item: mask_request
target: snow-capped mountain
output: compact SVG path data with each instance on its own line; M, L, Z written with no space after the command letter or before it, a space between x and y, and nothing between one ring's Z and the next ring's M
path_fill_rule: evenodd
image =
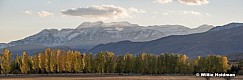
M9 47L16 46L16 45L31 44L41 44L45 46L50 46L55 45L59 43L60 43L60 39L59 38L54 36L53 34L57 32L57 30L51 29L49 30L45 29L38 33L29 37L25 38L21 40L13 41L9 43L8 42Z
M76 29L88 28L93 27L129 27L140 26L136 24L132 24L130 23L125 21L119 22L117 22L105 23L101 21L96 21L98 22L85 22L78 26Z
M136 24L132 24L128 22L125 21L121 22L117 22L105 23L101 21L96 21L98 22L85 22L80 25L75 29L64 29L60 30L54 29L45 29L38 33L23 39L15 41L13 41L7 44L0 44L0 48L10 47L24 45L29 44L42 45L47 47L60 46L66 46L70 47L74 49L89 49L97 45L102 44L113 42L124 41L122 40L127 40L135 42L140 42L149 41L172 35L183 35L195 33L199 33L204 32L212 28L214 26L208 25L203 25L203 27L192 29L179 25L162 25L156 26L158 25L152 26L140 26Z
M117 54L122 54L131 53L135 55L142 53L151 53L155 54L168 53L182 53L187 55L191 58L195 58L199 56L216 55L226 55L231 56L228 58L235 58L236 55L238 58L242 58L242 57L238 55L242 55L243 49L242 50L243 44L243 36L242 38L243 32L243 23L231 23L226 25L220 26L218 26L212 29L217 29L217 31L209 31L201 33L196 34L182 35L178 35L166 37L150 41L145 42L141 42L121 41L113 43L102 44L94 47L88 51L95 53L102 51L109 51L113 52ZM202 29L207 28L207 25L203 25L197 29L204 28ZM236 53L242 53L240 54L234 55Z

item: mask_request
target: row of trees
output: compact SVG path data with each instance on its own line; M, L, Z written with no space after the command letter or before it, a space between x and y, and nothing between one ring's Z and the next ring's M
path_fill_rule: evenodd
M9 50L5 49L3 51L0 58L1 67L0 71L5 74L12 73L21 73L25 74L30 73L102 73L124 73L147 74L191 74L195 72L226 72L229 68L227 57L213 55L205 57L199 57L196 59L189 59L186 55L178 54L166 54L156 55L152 54L142 53L138 55L133 55L128 53L124 55L119 55L115 56L115 54L111 52L100 52L93 55L92 53L88 54L75 51L50 50L48 47L44 52L30 56L28 56L26 52L23 52L21 56L16 56L12 60L12 55Z

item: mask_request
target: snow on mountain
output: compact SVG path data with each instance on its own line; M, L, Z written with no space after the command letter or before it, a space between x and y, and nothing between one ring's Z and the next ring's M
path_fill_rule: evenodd
M2 49L8 46L7 45L6 43L5 43L0 43L0 49Z
M127 40L135 42L140 42L149 41L172 35L183 35L195 33L199 33L204 32L212 28L214 26L206 25L202 26L198 28L192 29L179 25L164 25L156 26L158 25L152 26L147 26L149 27L144 26L140 26L136 24L132 24L128 22L125 21L121 22L117 22L105 23L101 21L96 21L98 22L85 22L80 25L75 29L64 29L60 30L54 29L45 29L38 33L23 39L15 41L13 41L9 43L4 45L0 43L0 48L10 47L20 45L28 44L32 44L43 45L48 47L57 46L67 46L72 48L76 48L89 49L97 45L107 43L120 41Z
M132 24L130 23L125 21L119 22L117 22L105 23L101 21L96 21L98 22L85 22L78 26L76 29L79 29L93 27L129 27L140 26L136 24Z
M233 53L242 53L243 51L242 49L243 45L243 36L242 38L243 32L243 25L232 23L230 24L216 27L217 30L222 29L219 31L210 31L202 33L196 34L183 35L183 36L178 35L166 37L150 41L144 42L140 42L122 41L111 43L103 44L96 46L89 50L89 52L96 53L102 51L111 51L118 54L122 54L131 53L135 55L143 52L148 53L160 54L163 53L183 53L187 55L192 58L196 58L197 56L218 55L227 55ZM197 28L194 28L194 30L198 29L202 29L205 30L204 28L211 27L207 25L203 25Z
M164 36L163 37L171 35L183 35L188 34L191 29L180 25L164 25L156 26L158 25L154 26L149 26L148 29L158 30L159 31L164 33L166 35Z
M75 29L79 29L91 27L102 27L102 23L103 24L105 23L101 21L96 21L98 22L84 22Z
M114 22L102 24L102 26L109 27L131 27L140 26L136 24L132 24L128 22L124 21L120 22Z
M52 36L54 35L52 34L57 32L57 30L51 29L50 30L46 29L38 33L29 37L25 38L21 40L13 41L9 43L8 42L9 47L16 46L16 45L29 44L41 44L47 46L53 46L59 44L60 40L59 38Z

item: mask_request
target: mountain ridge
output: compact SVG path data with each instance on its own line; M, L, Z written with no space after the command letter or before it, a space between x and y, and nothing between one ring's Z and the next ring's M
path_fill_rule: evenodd
M186 35L175 35L169 36L154 40L151 41L138 43L134 42L127 41L123 42L110 43L96 46L89 51L95 53L103 50L106 51L111 51L117 53L125 54L126 53L130 53L137 54L145 52L150 53L160 54L161 53L183 53L192 57L199 56L205 56L211 54L217 54L219 55L224 54L222 55L238 52L243 52L242 48L243 42L243 38L241 38L241 35L243 35L243 25L240 25L236 27L230 28L222 28L220 27L225 27L225 25L223 26L219 26L214 28L218 28L217 31L212 31L210 30L206 32L202 33L198 33ZM228 25L234 26L235 24L233 23L231 24Z
M97 21L99 22L85 22L81 24L75 29L60 29L62 30L54 29L45 29L41 31L40 32L20 40L12 41L8 43L2 44L0 44L0 49L6 48L10 48L16 46L23 46L31 44L39 45L47 47L65 46L76 50L81 50L85 49L88 50L95 46L100 44L104 44L112 42L116 42L120 41L127 40L135 42L141 42L155 40L164 37L172 35L184 35L204 32L214 27L214 26L209 25L204 29L193 28L193 29L185 27L186 26L176 25L167 25L147 26L142 26L135 24L130 23L125 21L121 22L117 22L105 23L101 21ZM14 51L19 51L15 48L16 50Z

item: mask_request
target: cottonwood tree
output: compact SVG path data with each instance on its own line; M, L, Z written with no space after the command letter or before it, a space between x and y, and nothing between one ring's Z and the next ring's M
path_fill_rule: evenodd
M159 55L157 65L158 63L157 67L158 65L158 73L160 74L164 74L165 70L165 56L166 55L163 54Z
M5 48L3 51L3 52L1 56L1 69L2 73L6 74L5 75L9 73L11 70L11 66L12 52L11 54L9 50Z
M60 72L58 73L62 72L63 68L62 66L63 62L61 61L63 61L61 55L62 57L61 52L61 50L59 48L56 53L57 53L56 58L56 62L57 72Z
M66 72L67 74L67 65L66 67L67 61L66 63L67 57L67 53L63 53L60 58L60 64L59 62L60 67L59 65L60 72Z
M221 57L222 63L222 72L227 72L227 71L229 68L228 60L227 57L223 56Z
M86 53L81 54L81 52L68 50L69 51L56 50L52 50L48 48L42 53L36 54L32 56L28 56L26 52L23 52L21 57L17 55L14 60L12 60L10 50L4 49L1 55L0 60L1 65L0 66L1 73L5 73L6 74L10 72L12 73L16 73L20 72L25 74L30 72L31 73L37 73L41 71L43 73L56 73L56 72L60 73L64 72L77 73L81 72L86 73L101 73L99 74L108 73L126 73L149 74L178 74L176 73L183 74L191 74L195 72L212 72L210 73L219 72L226 72L229 68L228 61L227 57L223 56L215 55L211 55L203 57L199 57L196 59L188 58L186 55L169 53L166 54L156 55L148 53L142 53L138 55L132 56L134 55L128 53L124 55L116 55L112 52L101 52L94 54L94 58L92 53L86 55Z
M80 52L76 51L74 53L74 58L73 56L74 60L74 65L73 63L74 67L74 72L77 72L75 73L81 72L83 66L80 64L84 64L82 62L82 58L80 54Z
M42 73L46 72L45 71L45 55L41 53L39 53L38 56L38 66Z
M12 63L11 67L12 67L11 71L15 74L16 73L20 73L20 57L17 55L16 54L14 61L12 61ZM0 59L1 59L1 58L0 57Z
M20 67L21 73L27 74L30 69L29 61L28 56L26 52L23 52L21 58Z
M124 56L125 62L125 67L124 72L127 73L131 73L133 70L134 62L132 54L128 53Z
M72 65L73 61L73 52L69 50L68 49L66 56L66 62L65 60L66 64L66 71L68 72L72 72L73 70L72 71L73 63Z
M49 60L50 72L53 73L56 71L56 61L55 57L56 55L55 51L51 51L49 57L50 55Z
M103 52L98 52L100 53L95 54L94 58L96 66L96 69L97 73L103 74L105 71L105 65L106 61L105 56Z
M123 55L119 54L116 59L116 65L117 63L116 68L116 73L123 73L124 72L125 64L125 60Z
M151 54L150 56L149 63L150 68L149 66L150 69L150 72L148 73L153 74L157 74L158 68L157 67L157 63L158 59L157 61L158 57L155 55Z
M39 72L39 68L38 63L39 65L38 61L39 63L38 59L38 55L37 54L35 55L31 57L30 56L30 61L32 66L31 67L33 71L34 69L34 72L38 73Z
M105 72L108 73L114 73L115 71L116 66L114 53L112 52L105 52L105 57L106 61L105 66Z
M45 53L44 61L46 61L44 63L45 71L49 73L50 73L50 55L51 51L50 48L46 48Z
M92 65L94 61L93 60L93 55L94 54L90 53L86 55L86 53L83 53L84 61L85 65L84 66L84 72L86 73L95 72L94 65Z

